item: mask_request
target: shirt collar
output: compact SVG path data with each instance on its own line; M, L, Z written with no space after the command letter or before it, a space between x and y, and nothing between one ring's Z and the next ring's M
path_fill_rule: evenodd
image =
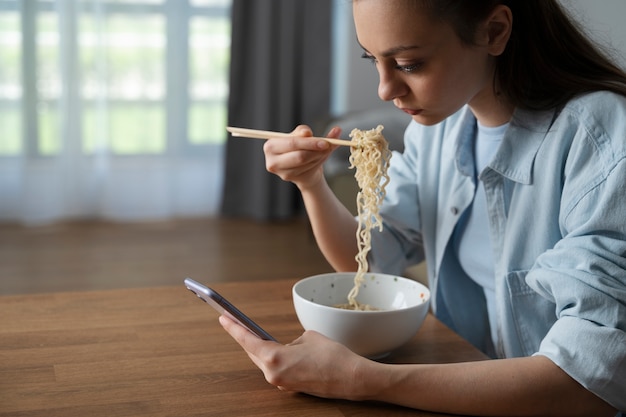
M489 165L490 168L513 181L524 184L532 184L533 180L532 176L534 162L538 151L558 114L553 110L543 112L516 109L510 124L494 157ZM476 120L470 109L466 107L461 117L463 128L459 133L456 144L456 159L457 167L462 174L469 176L473 175L473 157L472 142L476 127Z

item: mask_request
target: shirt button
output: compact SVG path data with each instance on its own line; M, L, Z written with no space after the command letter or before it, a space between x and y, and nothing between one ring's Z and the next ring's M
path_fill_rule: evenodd
M459 213L459 209L457 207L453 207L451 208L451 212L453 215L457 215Z

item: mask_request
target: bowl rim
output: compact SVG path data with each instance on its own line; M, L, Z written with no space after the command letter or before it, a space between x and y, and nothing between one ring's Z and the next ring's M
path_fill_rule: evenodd
M416 280L398 275L375 272L368 272L365 274L371 274L388 278L400 279L404 281L409 281L415 284L423 290L425 294L422 303L406 307L391 309L369 310L349 310L327 305L312 301L300 295L297 291L297 287L307 281L329 276L339 276L343 277L348 276L354 277L357 272L329 272L306 277L299 280L292 286L292 298L296 297L305 303L311 305L319 306L323 310L331 310L339 313L337 314L375 314L379 315L392 314L413 309L421 309L424 305L429 306L430 302L431 294L430 290L427 286Z

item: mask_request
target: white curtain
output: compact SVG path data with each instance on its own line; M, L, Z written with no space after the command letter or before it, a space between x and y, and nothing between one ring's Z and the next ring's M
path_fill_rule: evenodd
M227 67L225 52L229 47L230 0L6 0L0 12L1 31L19 36L4 36L5 53L0 52L0 65L9 65L13 59L19 68L14 72L0 71L0 142L0 221L15 221L27 224L39 224L78 218L97 218L120 221L137 221L189 216L209 216L217 213L221 200L227 75L218 66ZM11 74L18 74L18 87L12 86ZM17 60L7 51L16 48Z

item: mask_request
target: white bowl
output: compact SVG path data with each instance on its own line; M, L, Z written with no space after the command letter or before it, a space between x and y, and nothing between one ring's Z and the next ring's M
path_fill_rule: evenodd
M335 305L347 303L347 296L354 285L354 272L347 273L327 273L302 279L293 286L292 293L295 310L299 320L305 330L314 330L346 346L357 354L372 358L380 358L408 342L416 333L424 321L429 308L430 292L426 286L414 280L393 275L374 273L367 273L357 296L357 301L379 309L375 311L358 311L336 308Z

